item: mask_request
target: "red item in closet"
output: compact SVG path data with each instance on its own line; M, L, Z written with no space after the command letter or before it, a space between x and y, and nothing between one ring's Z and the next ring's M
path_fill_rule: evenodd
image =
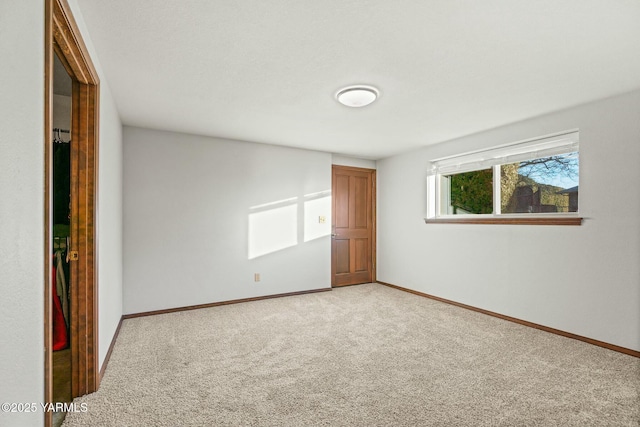
M68 343L68 338L66 325L62 309L61 303L56 291L56 269L54 265L52 269L52 335L53 351L61 350L67 347Z

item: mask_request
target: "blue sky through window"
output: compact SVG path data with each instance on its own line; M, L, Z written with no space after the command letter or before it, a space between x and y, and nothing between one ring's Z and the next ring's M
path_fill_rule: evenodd
M540 184L552 185L566 189L579 185L579 161L578 152L574 152L555 156L548 157L540 160L550 159L546 162L537 162L533 164L529 164L529 162L522 162L518 170L519 174L530 177Z

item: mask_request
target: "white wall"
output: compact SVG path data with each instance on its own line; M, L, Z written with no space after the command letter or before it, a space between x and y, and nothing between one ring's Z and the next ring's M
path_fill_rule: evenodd
M78 26L100 79L100 96L99 153L97 200L98 204L97 223L98 286L99 361L101 368L122 314L122 289L123 285L122 258L123 245L122 241L123 227L122 221L123 211L123 148L122 125L113 97L88 31L76 0L68 0Z
M337 165L344 166L357 167L371 169L376 169L376 161L374 160L364 159L334 154L332 156L332 164Z
M123 143L122 126L116 108L105 81L101 85L100 111L99 182L98 192L97 233L99 304L99 357L101 369L123 312Z
M44 260L44 80L44 2L38 0L0 1L0 51L5 60L0 67L0 115L3 129L0 133L0 233L9 244L0 245L1 288L4 296L0 300L0 316L3 326L0 332L0 402L44 402L44 342L43 319L45 283ZM121 314L122 301L121 190L122 151L121 125L99 63L75 1L69 2L102 81L100 99L100 157L99 220L100 306L100 357L101 363ZM43 412L15 414L0 412L0 425L23 426L42 425Z
M325 153L130 127L124 127L124 166L124 310L126 314L229 300L330 287L330 224L331 154ZM324 226L315 221L323 214L327 217ZM261 274L261 282L254 282L254 273ZM253 255L273 250L260 256Z
M637 187L640 177L640 90L632 93L596 102L378 161L378 279L429 294L635 350L640 350L640 223L640 192ZM423 219L426 212L426 166L431 159L576 128L580 129L580 212L585 219L583 226L545 226L424 224Z
M3 296L0 300L0 319L3 326L0 331L0 402L42 402L44 398L44 336L43 332L44 286L44 224L43 220L44 156L44 91L43 83L44 61L44 3L40 0L0 1L0 52L5 59L0 66L0 114L2 129L0 133L0 234L5 243L0 246L0 286ZM0 426L35 426L43 422L42 412L29 414L11 414L0 412Z

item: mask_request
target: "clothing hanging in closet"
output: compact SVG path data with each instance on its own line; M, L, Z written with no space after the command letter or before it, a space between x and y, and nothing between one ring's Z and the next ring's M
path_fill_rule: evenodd
M61 303L56 291L56 268L53 264L52 271L52 306L52 336L53 346L52 344L53 351L62 350L68 346L68 334Z
M56 293L60 300L66 326L68 328L70 324L69 313L69 301L67 277L66 270L68 270L68 266L66 263L66 253L61 249L55 249L54 262L56 270Z
M59 134L70 134L69 130L55 129L54 131L53 146L53 198L52 202L53 208L52 212L53 220L53 243L52 253L53 257L52 270L52 316L53 350L61 350L67 347L69 342L70 313L69 294L69 267L67 255L70 233L70 225L71 175L71 152L70 141L64 141Z
M70 154L71 152L70 141L64 141L59 137L59 133L54 137L53 152L53 224L70 224L70 174Z

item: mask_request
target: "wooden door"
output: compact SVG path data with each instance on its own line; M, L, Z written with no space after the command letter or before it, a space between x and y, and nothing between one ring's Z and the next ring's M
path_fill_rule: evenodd
M333 166L332 173L332 198L333 202L332 213L332 287L372 282L375 279L375 170L340 166Z

